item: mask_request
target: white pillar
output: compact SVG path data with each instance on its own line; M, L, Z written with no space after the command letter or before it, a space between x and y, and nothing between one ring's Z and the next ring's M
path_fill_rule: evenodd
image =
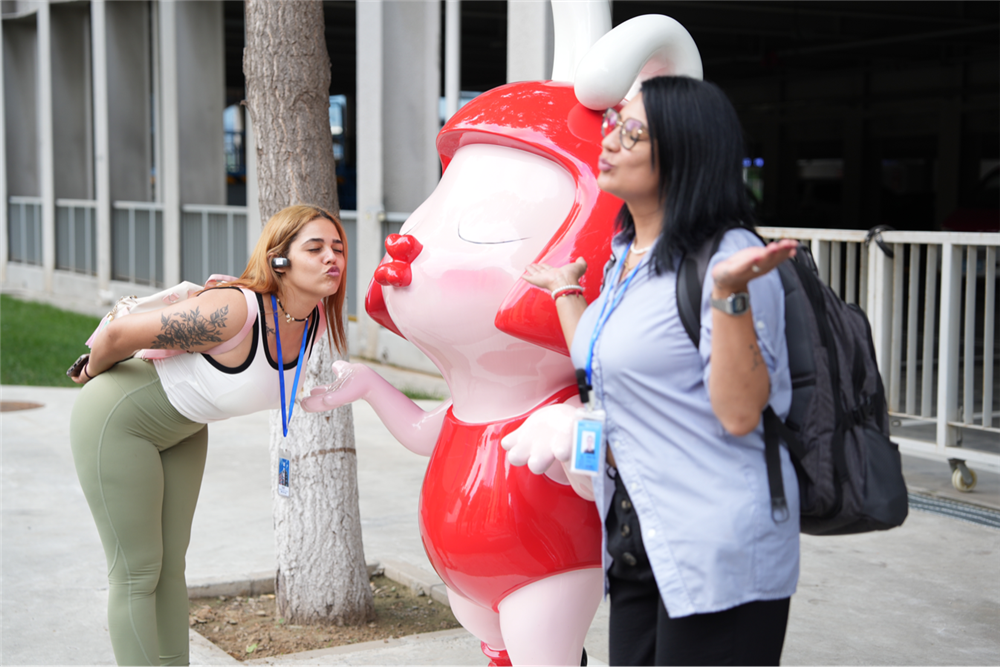
M49 1L47 0L39 4L36 16L38 37L38 57L39 147L40 195L42 199L42 263L44 274L44 291L51 292L55 262L55 198L54 175L54 140L52 88L51 27Z
M445 52L444 56L445 68L445 95L446 103L445 120L447 121L459 109L460 95L461 61L461 9L460 0L445 0L446 4L445 35Z
M91 0L91 9L93 92L95 199L97 203L96 228L96 243L98 288L103 301L110 301L111 257L111 201L110 186L108 78L107 73L107 17L105 0Z
M383 253L381 227L381 218L384 210L383 197L383 4L381 0L356 3L357 78L357 214L357 278L355 292L359 347L356 353L371 358L376 357L379 325L366 314L363 304L368 284Z
M542 80L547 80L551 76L553 59L553 24L550 0L508 0L507 6L508 16L507 43L507 82Z
M164 281L167 286L180 282L180 145L177 36L177 5L173 2L161 2L156 5L159 11L160 81L160 126L163 154L160 163L163 170L158 176L163 195L163 247Z
M435 142L440 126L440 2L391 1L383 3L382 39L383 51L382 71L383 99L389 102L382 106L382 139L384 146L390 147L392 159L382 163L382 203L389 212L412 212L429 196L438 183L439 165Z

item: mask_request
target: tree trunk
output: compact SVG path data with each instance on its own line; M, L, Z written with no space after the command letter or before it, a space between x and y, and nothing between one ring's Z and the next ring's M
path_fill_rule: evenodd
M291 623L360 624L374 619L374 608L364 560L358 501L356 458L351 409L347 406L332 412L311 414L296 409L287 438L283 438L280 412L271 413L271 455L277 560L276 596L279 613ZM266 220L290 203L315 204L339 214L329 118L330 65L325 43L322 3L317 0L246 0L246 46L244 56L248 109L256 139L261 218ZM304 375L302 394L306 396L312 387L333 382L331 364L338 356L318 340ZM289 497L277 494L278 457L290 459Z

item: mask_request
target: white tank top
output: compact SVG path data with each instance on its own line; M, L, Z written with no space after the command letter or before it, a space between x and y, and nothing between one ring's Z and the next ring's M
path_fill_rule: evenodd
M247 319L254 318L251 350L248 357L240 366L233 368L223 366L209 355L200 353L183 354L153 361L165 392L172 405L185 417L197 423L209 423L229 418L280 407L278 366L268 350L263 319L258 314L264 312L262 297L256 294L256 312L248 312ZM322 326L322 308L314 308L310 318L307 349L302 364L306 364L319 330ZM296 360L284 365L286 405L290 405L295 374ZM282 341L283 350L293 346L298 351L302 339L292 341Z

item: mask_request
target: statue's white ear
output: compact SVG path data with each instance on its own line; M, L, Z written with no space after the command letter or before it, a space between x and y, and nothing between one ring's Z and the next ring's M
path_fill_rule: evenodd
M674 19L663 15L644 15L626 21L603 36L584 55L577 68L574 81L575 93L579 102L590 109L601 110L614 106L635 94L642 81L656 76L667 75L686 76L697 79L703 79L702 61L697 46L688 31Z

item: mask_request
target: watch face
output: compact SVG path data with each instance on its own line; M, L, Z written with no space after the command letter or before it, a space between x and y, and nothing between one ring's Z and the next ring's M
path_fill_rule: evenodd
M721 299L711 299L711 306L731 315L740 315L748 311L749 307L749 294L744 292L731 293L728 297Z
M746 293L734 293L729 298L731 306L731 311L735 316L746 312L749 307L749 295Z

